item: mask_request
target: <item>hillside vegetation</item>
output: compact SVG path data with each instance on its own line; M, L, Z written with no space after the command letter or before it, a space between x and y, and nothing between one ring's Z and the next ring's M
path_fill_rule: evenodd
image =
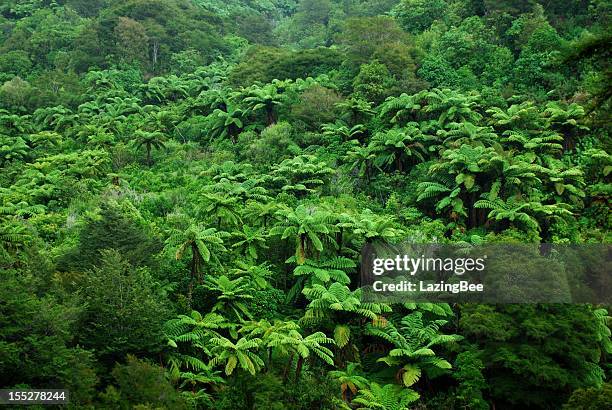
M364 302L359 285L360 253L365 243L546 243L563 244L610 243L610 203L612 160L610 153L610 21L612 2L606 0L2 0L0 8L0 388L69 388L71 408L164 409L605 409L612 401L610 354L612 350L607 306L569 304L493 305L424 303L386 304Z

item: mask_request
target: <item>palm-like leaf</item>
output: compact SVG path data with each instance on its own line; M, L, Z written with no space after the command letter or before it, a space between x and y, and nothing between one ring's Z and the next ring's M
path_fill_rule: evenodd
M367 389L360 389L358 396L352 401L359 406L357 410L409 410L410 404L418 400L420 396L414 390L403 388L401 386L389 384L382 386L376 383L372 382Z
M282 240L292 237L296 239L296 259L299 265L304 263L305 259L312 256L316 252L322 252L324 247L323 242L331 242L331 234L335 229L332 223L332 218L330 214L322 210L316 208L299 205L297 208L278 211L280 221L270 231L270 235L280 235Z

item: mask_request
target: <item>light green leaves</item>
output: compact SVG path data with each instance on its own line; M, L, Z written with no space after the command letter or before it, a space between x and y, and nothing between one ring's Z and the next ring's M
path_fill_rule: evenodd
M402 378L403 384L407 387L409 387L416 383L420 379L421 375L421 369L417 366L408 364L403 367Z
M334 339L337 345L341 348L347 345L350 339L351 333L350 329L348 326L344 325L337 325L334 330Z

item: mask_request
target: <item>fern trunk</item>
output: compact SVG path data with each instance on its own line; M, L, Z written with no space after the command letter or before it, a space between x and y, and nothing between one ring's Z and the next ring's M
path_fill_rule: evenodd
M289 374L290 369L292 364L294 353L291 353L287 364L283 373L283 380L285 383L287 379Z
M150 167L152 165L152 161L151 152L152 149L151 144L147 144L146 146L147 158L147 163Z
M274 107L272 106L268 106L266 109L266 118L267 124L268 126L272 125L276 123L276 119L274 113Z
M305 359L301 356L299 356L297 361L296 370L295 376L296 380L300 380L298 379L300 378L304 360Z

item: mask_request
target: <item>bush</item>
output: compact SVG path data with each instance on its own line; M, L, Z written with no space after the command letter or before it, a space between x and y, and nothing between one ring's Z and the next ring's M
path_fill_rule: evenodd
M105 403L113 408L130 409L136 408L147 409L163 409L171 410L188 409L187 405L166 378L164 368L139 359L128 354L126 364L117 364L111 372L115 382L115 386L109 386L101 396Z

